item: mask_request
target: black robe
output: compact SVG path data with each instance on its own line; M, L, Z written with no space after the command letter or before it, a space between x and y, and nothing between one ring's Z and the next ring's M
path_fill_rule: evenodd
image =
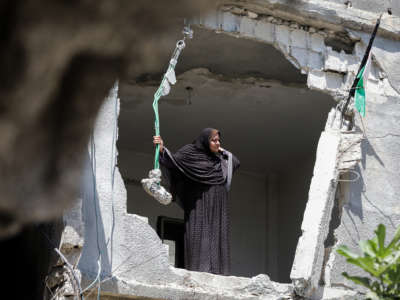
M211 129L206 128L194 142L183 147L173 155L166 148L160 156L160 162L163 168L163 172L167 177L173 198L184 210L185 233L184 238L184 254L185 268L189 270L228 275L230 274L230 229L228 207L228 192L226 184L228 170L228 156L226 152L215 154L210 152L208 141ZM232 168L234 172L239 166L241 162L232 154Z

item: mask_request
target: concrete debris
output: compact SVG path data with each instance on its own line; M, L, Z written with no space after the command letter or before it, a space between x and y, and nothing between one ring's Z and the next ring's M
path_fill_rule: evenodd
M261 274L252 278L251 279L251 283L244 288L245 291L251 294L256 296L277 294L274 284L267 275L263 274Z
M312 299L337 300L360 300L365 298L366 297L360 294L355 291L329 287L321 287L318 291L313 297Z
M52 271L51 271L46 279L46 283L48 287L48 288L53 289L58 286L59 286L64 283L67 279L65 276L66 268L65 270L64 266L60 266L62 267L53 267Z
M342 173L348 170L355 168L357 164L361 161L362 157L361 147L361 143L363 139L363 134L359 133L351 132L346 132L341 134L341 142L339 152L339 164L338 168Z
M337 159L340 147L340 133L334 129L330 129L322 132L318 145L316 161L314 168L314 172L310 187L309 196L301 228L302 234L299 240L290 277L291 277L297 294L306 297L311 297L317 290L321 275L324 256L324 242L329 232L329 222L331 215L337 182L338 173L337 166L338 164Z
M250 11L248 11L247 14L249 18L253 19L257 19L258 18L258 14Z

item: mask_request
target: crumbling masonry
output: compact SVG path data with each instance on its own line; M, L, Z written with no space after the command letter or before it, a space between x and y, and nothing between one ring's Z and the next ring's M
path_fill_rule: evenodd
M337 245L346 244L353 248L357 247L357 240L368 239L376 225L383 222L391 233L400 223L400 207L397 199L400 192L399 169L400 121L400 22L399 13L392 15L385 14L382 20L381 30L372 50L374 61L368 85L368 112L364 122L355 114L355 126L341 126L339 113L334 107L327 117L326 126L319 139L314 169L299 239L291 272L291 284L272 282L265 273L251 278L239 277L225 277L173 268L168 261L168 249L142 216L127 213L126 190L116 163L117 119L119 113L118 84L114 86L99 113L85 168L82 196L79 200L74 214L66 214L62 246L79 279L79 284L83 289L97 278L101 281L101 294L107 296L141 296L156 299L293 299L296 295L314 299L353 299L357 297L352 285L340 275L343 270L355 273L334 250ZM380 12L359 5L355 0L352 8L337 1L299 1L292 3L277 1L231 1L206 17L192 20L193 25L225 34L273 45L302 73L307 75L307 87L330 94L338 103L346 98L369 38L369 34ZM74 285L64 285L63 296L74 295ZM93 296L97 291L97 284L84 292ZM334 237L328 242L328 236Z

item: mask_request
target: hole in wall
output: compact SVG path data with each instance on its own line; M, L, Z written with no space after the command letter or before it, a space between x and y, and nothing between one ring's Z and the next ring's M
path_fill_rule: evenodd
M194 139L204 127L216 127L222 132L223 147L233 152L241 160L241 166L233 180L229 203L231 230L231 264L232 276L253 276L266 273L275 281L290 282L289 276L298 239L301 233L301 224L313 170L317 142L324 127L327 115L334 102L330 96L306 89L306 77L296 69L276 50L271 46L257 42L214 33L203 29L197 29L194 40L189 41L177 65L178 82L169 95L160 100L160 118L161 134L167 147L173 152ZM174 202L169 206L162 206L146 194L138 183L153 166L154 150L152 142L154 117L152 109L153 94L157 88L152 81L146 81L142 75L139 81L121 82L120 88L121 110L119 121L119 166L125 181L128 194L128 212L148 217L149 225L157 231L157 221L160 216L176 219L183 219L183 212ZM160 66L160 70L154 73L160 75L166 66ZM191 104L187 100L189 91L191 95Z

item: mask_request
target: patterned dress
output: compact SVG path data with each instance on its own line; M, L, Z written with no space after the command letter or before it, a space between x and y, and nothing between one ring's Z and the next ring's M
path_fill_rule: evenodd
M184 211L185 232L184 235L184 254L185 268L189 270L226 275L230 275L230 228L228 208L228 191L225 185L227 174L227 157L222 154L216 156L221 162L220 164L225 181L220 184L208 184L195 181L187 177L183 171L178 169L175 161L169 151L164 151L160 158L160 163L171 172L174 172L177 176L168 180L175 180L175 186L178 186L174 196L180 198L180 204ZM232 155L232 163L233 171L239 167L240 163L238 159Z

